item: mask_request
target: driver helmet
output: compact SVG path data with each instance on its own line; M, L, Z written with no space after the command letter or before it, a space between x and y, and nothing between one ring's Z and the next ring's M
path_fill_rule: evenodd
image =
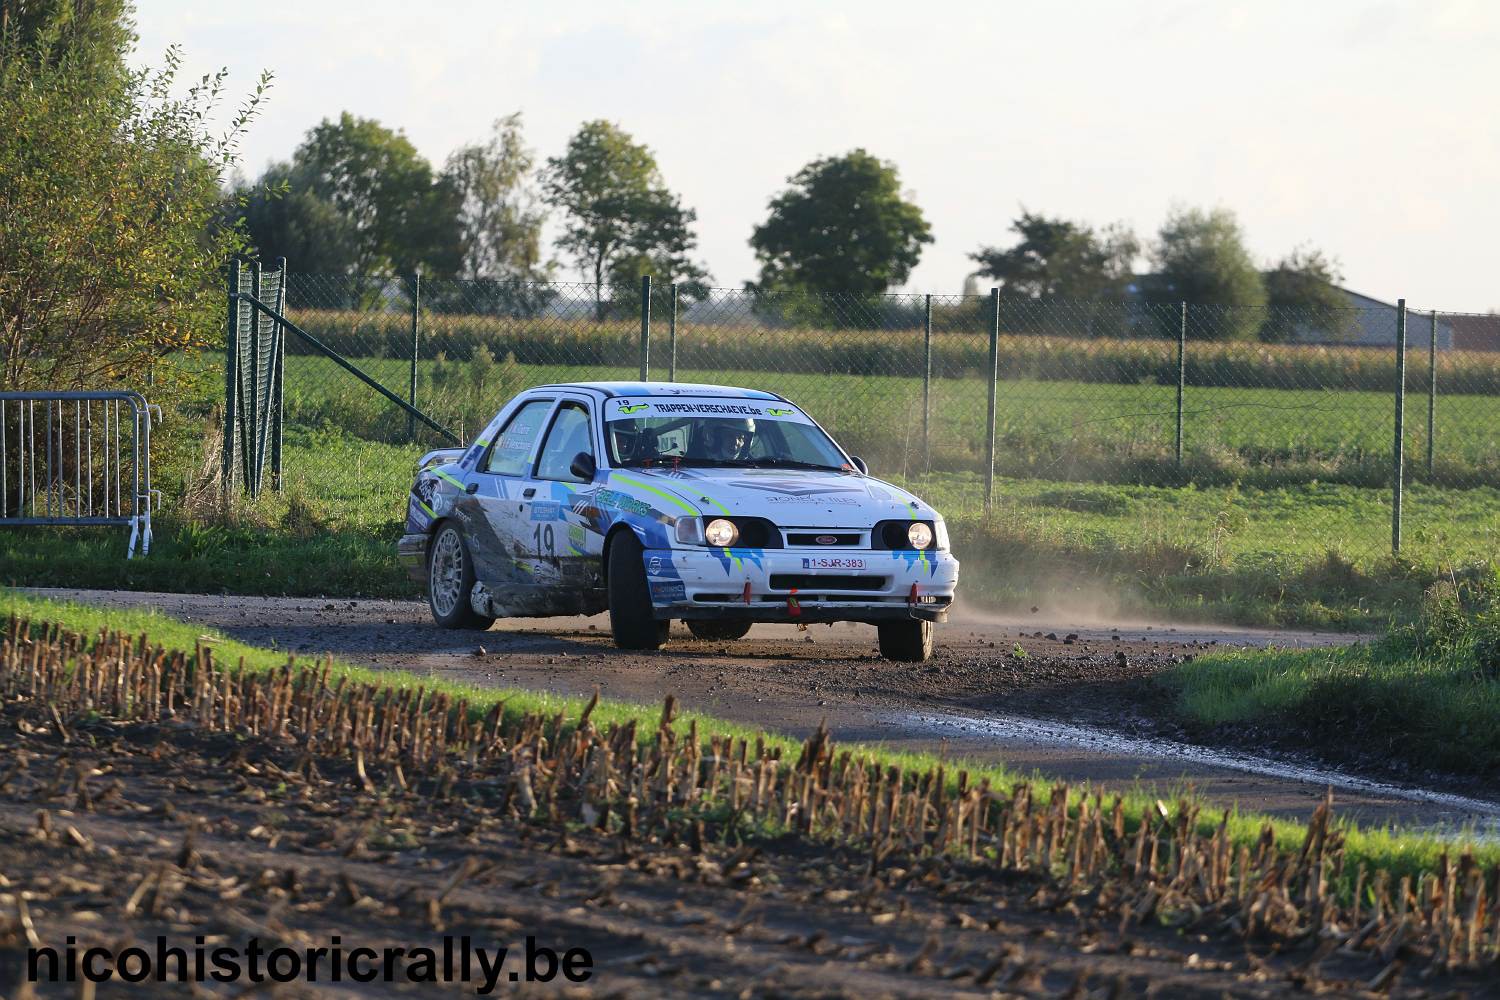
M748 457L756 430L754 420L750 418L736 418L732 419L716 419L706 425L703 434L708 453L714 457L724 460L738 460Z

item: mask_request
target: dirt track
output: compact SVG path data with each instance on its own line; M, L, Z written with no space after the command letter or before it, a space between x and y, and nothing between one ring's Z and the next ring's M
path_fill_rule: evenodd
M485 633L444 631L433 626L423 603L75 591L38 591L49 596L117 606L152 606L175 617L212 626L250 643L306 654L330 651L350 661L468 681L586 696L597 686L607 697L650 704L674 693L687 708L803 736L825 719L843 741L880 742L909 749L938 749L1076 780L1154 783L1166 790L1191 785L1212 798L1275 814L1304 816L1333 782L1342 812L1370 822L1445 827L1496 824L1500 808L1443 799L1425 801L1396 789L1360 785L1316 761L1288 734L1272 759L1240 753L1230 760L1196 758L1191 744L1223 739L1225 734L1188 733L1172 722L1150 677L1172 662L1226 646L1306 646L1348 641L1341 635L1139 625L1118 628L982 618L957 612L956 621L940 628L938 656L921 666L884 662L874 651L874 630L866 626L759 626L737 643L698 642L678 624L667 649L655 654L624 654L610 645L607 618L508 621ZM1052 719L1051 727L997 725L1007 719ZM1468 788L1466 794L1499 799L1494 790ZM1119 732L1135 738L1123 747L1108 738ZM1344 765L1371 770L1370 762L1355 760Z
M0 757L12 764L0 778L0 993L26 998L25 947L103 947L124 958L125 949L230 945L243 957L252 939L263 949L397 949L408 957L386 966L389 983L331 984L328 964L316 980L246 986L240 971L229 986L103 985L97 995L268 996L475 995L481 976L448 987L417 982L417 948L440 952L443 933L509 952L497 981L504 995L595 997L848 997L1005 996L1262 998L1299 993L1403 997L1490 995L1486 967L1446 970L1428 945L1377 947L1357 916L1311 905L1317 921L1304 927L1298 907L1278 896L1296 919L1258 922L1242 875L1194 903L1197 881L1175 877L1153 846L1146 869L1065 880L1028 869L1023 858L1003 865L908 848L904 836L870 846L785 835L743 843L716 821L681 821L684 805L659 804L637 778L626 825L577 821L585 794L577 772L557 785L536 786L542 803L510 796L519 779L530 793L530 756L505 749L451 763L402 757L355 765L342 755L313 755L299 741L250 735L246 723L268 700L221 732L190 712L163 722L117 722L67 706L48 715L23 697L0 705ZM551 950L588 949L593 978L578 986L517 982L527 935ZM1084 857L1124 856L1129 840L1101 832ZM40 997L94 996L70 983L39 986ZM1201 863L1205 841L1195 837L1188 856ZM1299 893L1312 868L1303 867L1292 892ZM1044 825L1028 810L1026 829Z

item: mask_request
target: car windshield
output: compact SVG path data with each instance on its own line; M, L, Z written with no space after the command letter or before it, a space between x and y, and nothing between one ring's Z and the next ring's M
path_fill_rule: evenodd
M606 414L607 440L612 464L618 467L691 466L807 468L845 471L851 468L835 443L803 414L783 403L768 404L749 400L716 401L669 398L638 402L612 400Z

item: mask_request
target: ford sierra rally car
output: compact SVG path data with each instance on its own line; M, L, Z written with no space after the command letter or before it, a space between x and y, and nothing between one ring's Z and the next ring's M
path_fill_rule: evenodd
M502 617L610 614L613 637L622 649L655 649L665 642L671 620L681 619L697 637L730 641L743 636L754 622L864 622L876 626L884 657L918 662L931 656L933 624L946 619L959 575L942 515L913 494L868 475L863 460L849 455L803 410L775 393L722 386L647 382L594 382L538 386L510 400L467 448L435 451L422 458L411 494L398 557L415 579L425 581L432 615L441 626L483 629Z

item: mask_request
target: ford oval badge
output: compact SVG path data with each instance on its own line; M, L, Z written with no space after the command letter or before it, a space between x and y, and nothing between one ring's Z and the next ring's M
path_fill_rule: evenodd
M823 534L815 537L814 541L820 545L832 545L838 542L837 536L833 535Z

